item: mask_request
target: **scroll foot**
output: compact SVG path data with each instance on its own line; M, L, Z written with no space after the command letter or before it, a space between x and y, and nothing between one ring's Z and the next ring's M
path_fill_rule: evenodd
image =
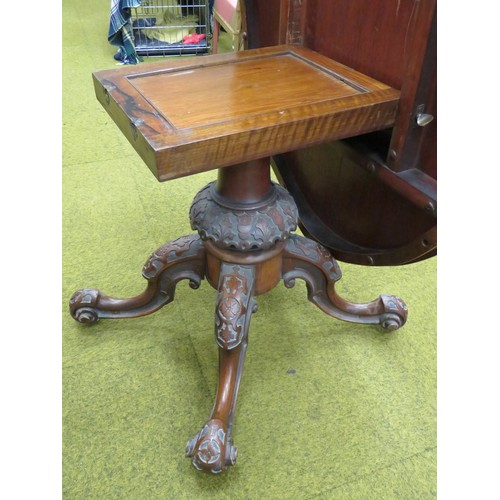
M143 294L130 298L124 299L108 297L96 289L85 289L79 290L73 294L70 300L70 312L73 318L80 323L91 324L102 318L128 318L142 316L153 313L174 299L176 284L183 279L188 279L192 288L198 288L205 275L205 252L203 244L198 235L189 235L167 243L154 252L143 267L142 276L149 281Z
M220 272L215 317L215 334L219 349L219 377L215 403L210 418L199 433L188 442L186 448L186 455L192 458L192 463L197 469L216 474L222 472L227 466L236 464L237 450L232 441L232 426L238 392L248 340L248 331L251 314L256 311L256 305L253 299L255 280L255 271L253 267L222 263Z
M283 258L283 278L286 287L293 287L297 278L303 279L307 283L308 293L308 299L326 313L339 319L352 322L368 324L377 324L389 331L395 330L404 325L407 319L408 309L405 303L398 297L391 295L381 295L374 301L362 304L357 304L346 301L335 292L335 284L341 277L341 271L336 261L324 247L313 241L298 235L292 235L285 247Z

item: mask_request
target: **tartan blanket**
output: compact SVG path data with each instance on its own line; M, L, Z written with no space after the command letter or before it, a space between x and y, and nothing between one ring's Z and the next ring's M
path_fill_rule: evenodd
M141 0L111 0L111 7L109 28L108 35L108 39L109 43L120 48L115 58L119 60L124 64L136 64L143 59L137 55L135 48L132 27L130 22L131 14L130 9L141 5Z

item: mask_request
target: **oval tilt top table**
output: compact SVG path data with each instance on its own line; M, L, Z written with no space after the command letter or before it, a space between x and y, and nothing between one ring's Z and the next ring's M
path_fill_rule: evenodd
M399 90L302 46L287 44L232 53L123 67L93 74L97 98L158 180L163 181L218 168L217 180L209 184L194 197L189 216L194 233L167 243L153 253L144 266L142 273L148 284L143 294L127 299L112 298L95 289L81 289L70 298L70 312L80 323L93 323L102 318L129 318L153 313L173 300L176 284L185 278L196 289L204 278L216 289L215 338L219 351L219 377L214 406L206 425L187 443L186 452L197 469L218 474L236 461L237 451L232 440L232 424L248 339L250 317L257 309L255 297L269 291L281 281L290 288L298 278L306 281L310 301L326 313L341 320L378 325L387 330L396 330L407 320L407 307L400 298L385 294L366 304L349 303L336 293L335 284L342 276L336 260L325 246L312 239L293 234L299 223L299 212L293 196L282 186L271 182L271 158L338 140L389 129L395 125L401 95Z
M391 266L411 263L437 255L437 160L436 47L437 17L435 0L308 0L246 0L247 47L252 48L289 43L305 46L401 91L395 123L388 128L341 140L334 140L273 156L273 167L280 182L293 196L298 206L300 226L304 234L321 243L339 260L364 265Z

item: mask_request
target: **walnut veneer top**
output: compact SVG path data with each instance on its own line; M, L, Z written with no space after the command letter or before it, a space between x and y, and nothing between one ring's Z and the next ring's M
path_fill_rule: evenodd
M97 97L156 177L162 181L289 151L326 141L355 135L393 126L400 92L366 76L307 49L293 46L279 46L228 54L183 58L98 72L93 75Z

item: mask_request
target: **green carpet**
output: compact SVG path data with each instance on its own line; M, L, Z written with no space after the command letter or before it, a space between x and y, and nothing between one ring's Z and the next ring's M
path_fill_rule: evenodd
M139 319L102 321L89 328L77 323L68 315L68 299L77 288L95 287L112 296L125 297L140 293L146 285L140 271L149 254L165 242L190 232L188 210L195 193L217 175L212 172L159 184L94 97L91 72L114 67L114 48L106 42L110 2L63 0L63 491L65 500L118 499L333 499L424 499L436 497L436 259L398 268L369 268L342 263L343 277L337 289L348 300L366 302L385 292L402 296L410 308L408 324L396 333L385 333L378 328L345 323L328 317L306 300L306 287L301 281L291 290L281 285L258 299L259 309L251 321L249 348L238 402L234 438L239 454L237 464L218 477L196 472L184 454L185 442L199 430L211 411L217 376L217 351L213 335L214 290L205 282L195 292L183 281L178 288L175 301L153 315Z

